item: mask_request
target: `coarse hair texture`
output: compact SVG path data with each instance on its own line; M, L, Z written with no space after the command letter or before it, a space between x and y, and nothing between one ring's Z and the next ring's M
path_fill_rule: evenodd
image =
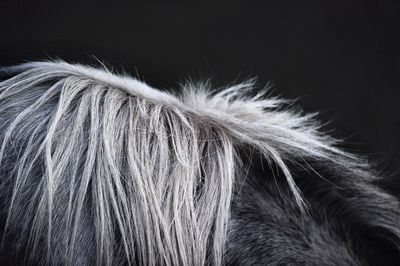
M256 151L272 168L278 167L302 217L309 217L309 207L295 181L289 165L302 164L306 161L326 162L353 175L367 177L371 175L367 162L338 148L336 140L320 132L314 113L308 116L288 107L287 101L274 97L265 97L265 91L254 92L254 81L245 82L217 91L211 91L207 84L186 84L179 96L157 90L134 78L114 74L108 70L56 61L52 62L33 62L2 70L11 77L0 82L0 199L4 217L3 242L11 238L26 260L37 263L74 265L94 262L98 265L131 264L146 265L222 265L225 260L228 226L231 220L231 206L236 185L246 163L242 155L244 151ZM399 249L398 201L378 190L372 190L385 209L373 217L375 223L391 232L393 242ZM85 258L88 253L93 255L93 260Z

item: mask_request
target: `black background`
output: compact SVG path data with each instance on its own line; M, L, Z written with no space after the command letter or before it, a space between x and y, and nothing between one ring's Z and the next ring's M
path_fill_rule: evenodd
M333 135L347 139L350 150L370 156L380 162L381 167L391 172L400 172L400 150L400 1L291 1L246 1L174 2L168 1L136 3L123 3L118 1L100 2L79 1L60 4L55 1L1 1L0 2L0 65L11 65L31 60L59 58L72 62L89 63L99 65L94 56L119 71L124 70L141 78L154 87L177 89L179 82L191 77L195 80L211 78L217 86L257 76L261 87L270 81L274 84L274 93L289 98L300 98L299 102L307 112L321 111L320 119L332 121L328 128L335 129Z

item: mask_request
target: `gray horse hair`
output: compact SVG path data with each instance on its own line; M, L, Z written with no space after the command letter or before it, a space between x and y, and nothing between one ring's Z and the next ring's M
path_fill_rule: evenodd
M157 90L134 78L114 74L109 70L69 64L62 61L28 63L1 70L12 77L0 82L0 191L5 194L2 205L6 210L3 240L10 237L15 222L20 223L16 249L26 245L30 249L24 256L31 257L44 245L46 251L41 263L84 264L85 243L95 242L94 259L97 265L110 265L122 263L145 265L220 265L224 263L225 246L235 187L240 186L236 177L246 171L246 163L240 153L244 150L255 150L272 168L278 167L303 217L309 217L309 207L295 181L289 165L310 160L329 163L357 175L369 175L367 162L338 148L338 141L322 133L314 114L306 115L291 107L290 102L274 97L266 97L266 90L255 91L253 80L212 92L207 83L186 84L178 95ZM394 234L400 235L396 220L385 224ZM398 202L384 195L390 201L397 207Z

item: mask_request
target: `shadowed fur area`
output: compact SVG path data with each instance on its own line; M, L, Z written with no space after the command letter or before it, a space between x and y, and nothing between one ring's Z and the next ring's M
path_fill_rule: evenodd
M179 95L157 90L128 75L117 75L106 69L55 61L51 62L34 62L2 69L3 79L0 84L0 261L2 265L300 265L398 265L400 261L399 200L380 186L384 179L366 160L338 148L338 141L322 132L315 114L305 114L293 107L291 102L267 95L267 91L255 89L253 80L213 91L208 83L184 84Z

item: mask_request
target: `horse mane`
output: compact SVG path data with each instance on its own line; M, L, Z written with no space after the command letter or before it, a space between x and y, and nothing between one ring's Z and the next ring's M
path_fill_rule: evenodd
M308 205L294 180L289 164L302 163L306 160L326 162L357 175L367 176L371 174L367 161L338 148L338 141L322 132L315 114L304 114L291 106L289 102L276 97L266 97L267 90L256 90L252 80L212 92L207 84L185 84L178 95L154 89L142 82L126 75L117 75L108 70L57 61L28 63L1 70L11 77L0 82L0 190L6 217L3 241L14 231L20 247L29 247L28 258L44 247L42 262L61 261L67 264L75 264L86 250L79 248L94 242L96 264L112 265L119 257L129 264L150 265L219 265L223 264L233 191L237 183L237 178L246 163L240 153L244 150L256 150L272 167L278 167L303 215L308 216ZM386 211L397 213L391 219L379 222L396 236L393 241L399 246L400 231L397 226L398 205L396 200ZM387 202L393 199L383 195Z

